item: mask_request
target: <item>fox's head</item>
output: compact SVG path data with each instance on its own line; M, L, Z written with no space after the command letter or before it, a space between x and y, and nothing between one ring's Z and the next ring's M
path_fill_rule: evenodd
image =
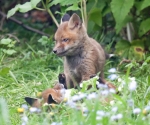
M72 56L78 53L80 53L81 50L84 43L81 42L84 42L87 35L86 29L84 25L85 24L82 24L80 17L76 14L74 13L69 19L67 16L67 20L63 19L65 17L63 17L60 25L57 30L55 34L55 46L53 50L53 52L59 56Z

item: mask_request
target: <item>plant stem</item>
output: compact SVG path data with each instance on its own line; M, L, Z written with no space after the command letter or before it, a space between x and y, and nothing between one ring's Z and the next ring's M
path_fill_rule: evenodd
M128 41L132 42L130 41L132 41L132 33L131 32L130 23L127 23L127 35Z
M48 12L52 18L57 27L59 26L59 25L56 19L50 10L51 9L47 9Z
M4 53L0 61L0 63L1 65L5 56L5 53Z
M86 29L87 27L87 19L86 6L86 0L83 0L83 6L84 18Z
M84 17L83 10L82 0L81 1L81 12L83 24L85 25Z
M46 7L43 1L43 0L42 1L42 3L45 9L46 9Z
M50 9L51 8L47 8L48 2L46 1L47 4L45 6L45 2L44 4L43 0L42 1L42 3L44 7L52 18L57 27L59 26L59 25L56 19L52 13Z

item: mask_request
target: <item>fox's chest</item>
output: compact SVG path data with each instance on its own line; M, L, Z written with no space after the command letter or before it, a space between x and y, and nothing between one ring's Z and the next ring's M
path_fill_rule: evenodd
M84 62L84 58L80 55L76 55L78 56L70 57L66 57L64 64L65 62L66 64L70 70L74 70L76 73L77 68Z
M64 65L64 70L66 70L71 73L72 76L76 77L80 77L80 70L81 64L82 66L84 62L84 58L81 56L80 55L73 57L65 58Z

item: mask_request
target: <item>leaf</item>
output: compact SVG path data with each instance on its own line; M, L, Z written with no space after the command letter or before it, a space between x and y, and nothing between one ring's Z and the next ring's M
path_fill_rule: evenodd
M55 11L55 14L57 14L61 15L62 13L58 11Z
M3 38L0 42L0 44L6 45L10 44L12 40L8 38L4 39Z
M105 16L106 14L111 13L111 9L109 8L105 8L102 12L102 16Z
M136 60L142 60L145 53L144 46L144 42L141 40L134 40L133 42L132 40L131 47L131 53L133 53L133 55ZM134 58L132 56L129 58Z
M146 63L150 62L150 56L148 57L147 57L145 61Z
M139 10L140 11L148 7L149 5L150 7L150 1L149 0L145 0L143 1L139 1L135 3L135 5L138 11Z
M150 42L150 37L147 38L149 39L146 39L144 43L145 43L145 48L148 50L150 50L150 44L149 40ZM145 39L144 37L143 39ZM150 53L149 54L150 56Z
M135 40L130 43L129 41L124 40L117 42L115 49L116 47L116 53L125 58L130 59L142 60L144 56L145 52L144 54L144 42L140 40Z
M31 0L31 2L27 2L21 5L19 4L15 6L16 7L8 11L7 18L11 17L13 15L18 11L24 13L29 11L37 7L35 6L42 0Z
M31 0L32 7L34 7L34 9L41 0Z
M11 125L9 124L10 122L8 109L8 106L5 99L1 97L0 98L0 121L1 125Z
M80 2L80 0L53 0L52 2L48 4L48 7L50 7L54 5L60 4L62 6L71 5L76 4Z
M7 16L8 19L10 17L16 13L17 10L18 12L20 4L16 5L15 7L8 11Z
M70 10L75 11L80 9L78 6L78 4L72 4L74 5L70 6L65 10L68 11Z
M142 10L141 9L141 5L142 5L144 1L135 1L135 6L138 11Z
M116 21L116 25L121 25L130 11L130 10L132 7L134 3L134 0L112 0L111 5L112 12Z
M92 31L93 33L93 27L94 29L95 23L92 21L88 20L88 29L87 27L88 31L88 33L89 35Z
M89 86L93 87L90 89L97 90L96 86L96 82L98 78L99 77L94 77L86 81L83 81L80 85L82 86L80 91L82 92L86 92L88 90Z
M146 80L149 86L150 86L150 75L149 77L148 75Z
M24 13L29 11L33 9L31 2L26 2L26 3L19 6L19 12L20 12Z
M16 53L16 51L12 49L7 49L9 50L3 49L3 52L9 55L12 55Z
M12 48L14 47L14 44L12 43L10 44L8 44L7 47Z
M94 8L90 11L89 16L89 20L93 21L95 23L100 26L102 26L102 17L101 10L98 8Z
M115 47L116 49L116 53L120 55L126 57L124 58L128 57L128 53L131 46L132 45L128 42L130 41L124 40L122 40L118 42L117 43Z
M141 36L148 32L150 29L150 18L147 19L142 21L142 24L141 22L140 26L138 34L139 32L139 36Z
M39 39L38 42L40 42L42 45L46 45L49 41L48 37L46 36L41 36L43 37Z
M123 22L119 24L117 23L115 27L117 35L119 33L122 28L122 27L126 26L126 24L132 20L132 16L128 15L127 15Z
M0 75L2 76L6 76L9 72L10 68L6 67L1 70L0 71Z
M99 1L95 0L88 0L88 3L87 1L86 6L88 13L89 14L92 9L97 8L98 8L102 11L106 6L107 9L106 4L107 6L106 1L102 0L97 0Z
M97 1L93 0L88 0L88 4L87 2L86 6L88 13L92 10L91 9L95 8L97 4Z
M18 85L18 82L15 75L14 74L10 69L9 74L14 80Z

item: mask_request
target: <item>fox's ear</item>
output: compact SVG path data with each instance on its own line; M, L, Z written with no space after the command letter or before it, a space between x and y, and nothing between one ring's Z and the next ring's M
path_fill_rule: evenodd
M27 97L25 97L25 100L30 106L35 107L40 107L41 105L39 99L35 98Z
M69 21L70 17L70 15L69 14L65 14L61 19L61 22L60 25L62 22Z
M53 98L51 94L49 94L47 102L48 104L55 103L57 102L53 99Z
M68 23L69 28L72 29L76 28L80 28L82 24L80 17L76 14L74 13L71 17Z

